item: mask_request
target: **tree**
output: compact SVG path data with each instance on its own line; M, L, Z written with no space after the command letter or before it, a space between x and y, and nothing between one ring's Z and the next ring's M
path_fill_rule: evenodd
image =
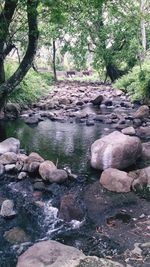
M36 53L38 39L39 31L38 33L37 16L37 12L38 0L31 0L23 1L25 0L20 1L16 0L5 0L2 4L0 18L0 24L1 28L0 35L0 108L2 108L5 102L7 95L12 92L15 88L22 80L32 65L33 60ZM13 48L15 46L12 42L12 36L10 33L10 27L12 22L14 18L15 12L18 12L17 8L18 8L20 4L26 8L27 19L28 29L28 43L27 47L26 52L18 68L8 80L5 80L5 73L4 66L5 60L7 56Z

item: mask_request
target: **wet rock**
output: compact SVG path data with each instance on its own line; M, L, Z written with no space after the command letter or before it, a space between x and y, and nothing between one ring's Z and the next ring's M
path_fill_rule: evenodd
M21 109L19 105L20 104L12 103L7 103L5 107L5 116L10 119L14 119L18 118L18 117L20 113Z
M25 172L20 172L18 175L18 179L21 180L22 180L28 177L27 173Z
M126 135L130 135L131 136L136 134L136 133L135 129L131 126L130 127L124 128L121 132Z
M4 166L1 164L0 165L0 176L2 176L4 174L5 170Z
M52 172L56 170L57 169L53 162L51 161L47 161L49 160L42 162L40 165L39 169L39 173L41 176L43 180L49 180L49 178Z
M65 170L57 169L49 173L48 180L50 183L62 183L67 180L68 176L67 172Z
M18 139L14 138L10 137L12 138L9 138L0 143L0 155L1 155L7 152L11 152L18 153L20 146L20 141Z
M77 249L73 247L67 246L52 240L51 241L47 241L39 242L31 247L19 257L17 265L17 267L25 267L29 266L36 267L65 267L75 267L79 262L79 260L85 257L83 253Z
M133 178L129 176L126 172L111 168L107 168L109 169L104 170L100 178L100 182L107 190L120 193L123 192L130 192L132 183L133 182Z
M100 105L101 104L103 100L103 96L101 95L98 96L94 99L91 101L93 105Z
M4 234L4 238L10 243L13 244L19 244L23 243L31 241L30 240L29 236L24 232L24 230L18 227L15 227L11 229L10 230L5 232Z
M69 194L64 196L63 196L61 200L59 215L59 218L64 220L66 221L77 220L81 221L84 217L84 213L83 210L77 200L76 196L73 194Z
M36 181L34 184L33 188L35 189L33 190L37 190L41 191L45 190L45 183L44 185L43 181Z
M16 215L16 213L14 209L14 202L12 200L6 199L8 200L4 200L1 207L0 214L2 217L6 218L10 218Z
M147 118L149 115L149 107L146 105L144 105L140 107L139 108L134 114L134 118L139 119Z
M107 259L99 258L95 256L89 256L84 259L81 259L79 264L75 267L123 267L125 266L117 262L112 261Z
M135 137L131 137L123 134L117 131L114 131L114 132L102 138L97 140L92 144L91 149L91 166L94 168L103 170L111 167L113 168L120 169L124 169L134 164L139 157L141 156L142 148L141 142L139 138Z
M7 172L11 172L16 170L16 165L14 164L9 164L5 165L5 171Z
M4 154L0 156L0 163L4 165L9 164L13 164L17 162L17 154L13 152L8 152L4 153Z
M91 126L95 125L95 124L94 120L90 119L88 119L87 121L86 119L86 124L87 126Z
M40 115L32 115L32 116L25 118L24 117L24 121L25 123L30 125L31 124L38 124L38 123L41 119Z

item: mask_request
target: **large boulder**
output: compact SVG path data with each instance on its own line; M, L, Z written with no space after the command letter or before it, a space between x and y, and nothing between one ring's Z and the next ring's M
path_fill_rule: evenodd
M146 105L144 105L140 107L134 114L134 118L138 119L142 119L148 117L149 115L149 107Z
M17 267L71 267L76 266L79 262L81 258L82 260L85 256L82 252L77 249L73 247L64 245L55 241L50 240L52 241L46 241L40 242L32 246L25 252L20 256L18 260Z
M91 149L91 166L94 168L102 170L109 168L124 169L134 164L139 157L141 156L142 148L141 142L139 138L137 137L133 137L126 135L123 134L118 131L114 131L114 132L102 138L97 140L92 144Z
M9 138L0 143L0 155L5 153L7 152L11 152L18 153L20 146L20 141L18 139L14 138L10 137L12 138Z
M130 192L132 183L133 182L133 178L129 176L126 172L111 168L107 168L109 169L104 170L101 176L100 181L100 182L107 190L120 193L123 192Z
M52 241L46 241L40 242L32 246L25 252L20 256L18 260L17 267L123 267L123 265L117 262L112 261L108 259L104 259L93 256L85 256L82 252L77 249L73 247L64 245L58 242L54 241L50 240Z
M39 167L39 173L41 176L43 180L49 180L51 176L51 173L57 169L53 162L48 160L47 160L43 162L42 162Z

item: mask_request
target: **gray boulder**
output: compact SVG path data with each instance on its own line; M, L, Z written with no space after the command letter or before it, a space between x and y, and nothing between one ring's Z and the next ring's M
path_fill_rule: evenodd
M126 135L123 134L118 131L114 131L114 132L102 138L97 140L92 144L91 149L91 165L93 168L103 170L109 168L124 169L134 164L139 157L141 156L142 148L141 142L139 138Z
M12 138L9 138L0 143L0 155L1 155L7 152L11 152L18 153L20 146L20 141L18 139L14 138L10 137Z

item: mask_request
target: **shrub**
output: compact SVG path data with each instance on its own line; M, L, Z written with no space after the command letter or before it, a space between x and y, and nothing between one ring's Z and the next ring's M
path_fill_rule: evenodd
M50 73L36 73L34 70L30 69L24 79L8 97L8 101L15 102L16 102L23 105L24 104L30 104L36 101L41 97L46 96L52 89L53 78L52 77ZM6 72L6 78L9 78L13 72L14 72L17 67L17 64L12 63L14 64L7 63L5 68Z
M115 82L115 87L116 87L124 91L125 92L129 93L131 100L139 100L145 102L149 102L150 100L150 62L147 62L142 65L142 68L139 67L141 66L136 66L126 75L125 75L119 79Z

